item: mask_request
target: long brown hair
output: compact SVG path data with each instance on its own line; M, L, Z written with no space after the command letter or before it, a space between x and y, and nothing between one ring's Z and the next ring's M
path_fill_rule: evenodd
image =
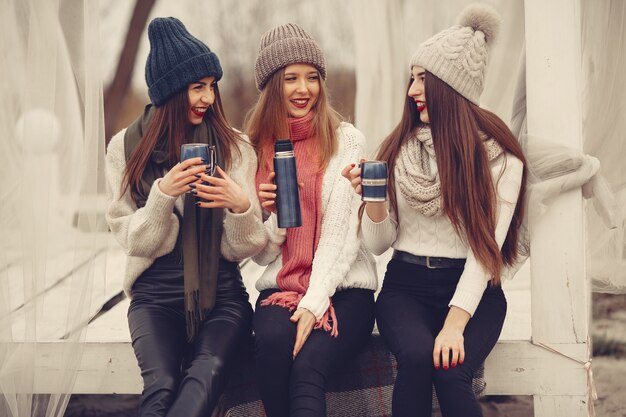
M138 145L131 155L127 162L122 183L122 196L130 186L134 190L139 190L142 175L154 149L158 146L165 146L164 150L168 156L168 169L179 163L181 145L185 143L192 126L188 118L189 106L188 91L185 89L174 95L160 106L154 108L154 114L143 136ZM233 158L232 149L241 157L240 149L237 145L241 138L228 122L225 116L217 83L214 85L215 101L209 108L204 116L215 129L221 148L221 163L226 171L230 168ZM163 137L168 138L163 145L159 143L159 139Z
M251 108L246 117L244 130L257 150L259 164L267 162L267 152L271 152L272 146L276 139L289 137L288 118L288 110L284 101L284 91L283 87L285 68L281 68L272 75L263 89L260 93L256 104ZM316 103L312 109L314 115L312 124L313 134L318 137L320 144L320 169L325 169L338 147L338 142L336 131L343 118L332 108L325 83L318 71L320 87L319 95Z
M517 242L523 215L523 204L526 180L526 169L523 173L520 192L504 244L500 251L495 238L496 212L496 188L491 176L489 163L479 131L496 140L506 150L526 164L521 147L508 127L498 116L472 103L431 73L426 72L425 80L426 102L441 185L442 205L443 213L448 216L457 233L465 239L479 262L490 275L494 284L499 284L501 267L514 263L517 257ZM409 138L412 131L422 125L413 99L407 96L401 121L380 146L377 159L387 161L389 168L389 193L392 210L398 215L395 185L395 166L402 143Z

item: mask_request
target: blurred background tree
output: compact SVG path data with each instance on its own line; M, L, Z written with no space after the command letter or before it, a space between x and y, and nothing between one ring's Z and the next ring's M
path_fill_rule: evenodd
M205 42L219 57L225 73L220 86L227 116L235 127L242 128L245 115L256 99L258 92L255 86L253 69L260 38L265 31L276 25L291 22L299 23L317 40L325 53L329 70L328 84L334 106L349 120L354 119L355 79L353 57L352 25L346 4L342 2L304 0L295 2L286 0L250 1L238 1L218 0L198 7L198 3L185 0L177 2L161 2L154 0L137 0L132 8L111 0L102 0L100 4L102 21L101 31L106 137L107 142L118 131L134 120L149 101L144 75L145 62L149 48L147 29L148 22L158 16L175 16L183 22L190 32Z

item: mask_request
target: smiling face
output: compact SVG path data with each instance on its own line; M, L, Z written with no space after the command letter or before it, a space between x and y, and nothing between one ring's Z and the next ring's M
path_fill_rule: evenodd
M188 88L188 94L189 106L188 117L191 124L198 125L202 122L204 116L209 107L215 102L215 77L211 76L212 77L206 77L190 84Z
M283 83L284 99L290 117L298 118L306 116L316 104L320 93L320 76L318 70L313 66L306 64L292 64L285 67Z
M411 77L412 81L407 94L416 102L417 109L420 114L420 120L424 123L429 123L429 118L426 104L425 89L425 69L418 66L412 66Z

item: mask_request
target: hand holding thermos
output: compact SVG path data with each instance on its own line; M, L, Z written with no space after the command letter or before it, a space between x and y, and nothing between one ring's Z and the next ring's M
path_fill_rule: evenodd
M387 165L385 161L368 161L361 159L359 165L351 164L345 167L342 171L342 175L350 181L357 194L361 195L362 202L385 202L387 199Z
M274 146L275 152L273 160L274 166L274 172L271 172L268 177L268 183L259 184L259 197L263 208L269 211L276 213L278 218L278 226L281 228L298 227L302 225L300 205L299 187L303 186L298 180L295 156L293 150L293 143L289 140L277 140Z

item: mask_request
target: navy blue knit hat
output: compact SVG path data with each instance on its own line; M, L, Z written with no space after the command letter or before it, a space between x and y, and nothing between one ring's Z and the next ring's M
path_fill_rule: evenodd
M150 44L150 51L147 59L145 73L149 96L155 107L163 104L168 98L186 88L191 83L206 77L214 76L216 81L220 80L223 74L218 57L201 41L189 33L181 21L173 17L166 18L156 18L149 23L148 32Z

